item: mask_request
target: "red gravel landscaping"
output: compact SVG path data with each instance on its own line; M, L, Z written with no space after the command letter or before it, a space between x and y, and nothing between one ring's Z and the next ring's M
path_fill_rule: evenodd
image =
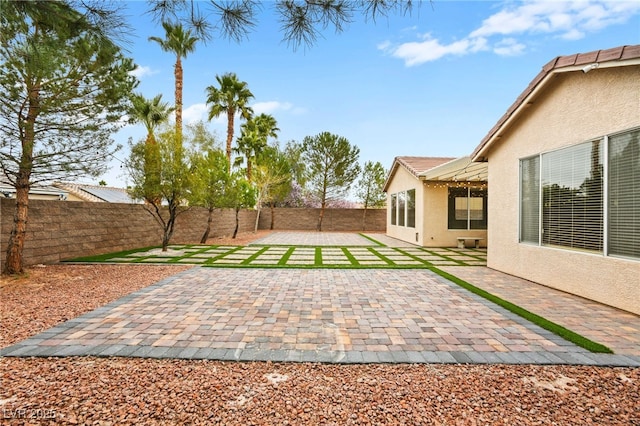
M560 366L448 365L339 365L260 363L113 358L72 357L68 358L0 358L0 424L87 424L104 425L137 424L288 424L292 425L335 424L530 425L541 424L568 425L640 425L640 369ZM0 287L0 346L5 347L187 268L182 266L122 265L56 265L30 269L27 278L3 278Z

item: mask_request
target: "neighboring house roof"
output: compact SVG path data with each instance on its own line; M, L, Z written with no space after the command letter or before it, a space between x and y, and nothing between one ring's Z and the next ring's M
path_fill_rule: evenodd
M383 190L385 193L397 170L401 166L404 168L418 179L420 178L420 174L428 171L438 166L456 159L452 157L429 157L407 156L399 156L394 158L394 160L384 185Z
M140 202L131 198L125 189L112 187L94 185L80 184L64 182L54 182L53 186L66 190L70 193L83 200L93 202L102 202L119 203L138 204Z
M29 191L29 195L41 196L45 196L48 198L56 198L56 197L60 200L65 200L68 195L68 191L56 188L52 186L40 185L32 185ZM0 179L0 193L2 197L9 198L16 198L16 191L14 186L8 181L4 179Z
M640 45L628 45L605 50L599 50L590 52L557 57L545 65L537 76L531 81L527 87L483 139L471 155L472 161L486 161L485 154L491 145L500 139L501 135L534 99L553 77L559 73L580 71L585 73L598 68L607 68L640 64Z

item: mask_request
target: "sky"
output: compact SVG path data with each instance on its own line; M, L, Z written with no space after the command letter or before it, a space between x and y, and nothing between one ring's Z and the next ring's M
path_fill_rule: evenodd
M312 47L295 49L285 42L270 1L264 1L258 24L247 40L238 43L218 38L198 46L184 61L183 122L207 121L206 87L217 84L215 76L234 71L256 97L250 104L256 113L269 113L278 121L280 145L326 131L346 138L360 149L360 162L379 162L388 170L396 156L458 157L469 155L546 63L559 56L640 43L640 1L451 1L435 0L424 3L409 16L394 14L371 23L358 16L341 34L327 28ZM147 2L130 0L125 9L135 33L126 49L139 67L135 72L140 81L137 90L149 99L161 93L165 102L174 103L174 56L161 50L158 44L147 40L151 36L164 37L164 30L146 14ZM127 139L140 140L146 136L143 125L127 125L114 136L114 141L125 146L111 159L109 172L96 179L86 179L87 184L104 180L109 186L126 187L130 182L121 163L129 156ZM226 134L226 120L224 116L207 123L210 129L222 141Z

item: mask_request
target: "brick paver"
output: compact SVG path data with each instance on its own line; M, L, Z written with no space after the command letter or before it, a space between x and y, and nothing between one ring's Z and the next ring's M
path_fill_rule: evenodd
M640 357L594 355L468 292L427 270L247 269L216 269L195 267L3 350L0 354L8 356L61 356L82 355L199 358L233 360L319 361L336 362L565 363L621 365L640 365Z
M640 316L557 290L547 287L484 267L471 268L455 267L441 267L444 271L532 312L536 313L581 335L611 348L615 353L640 356Z

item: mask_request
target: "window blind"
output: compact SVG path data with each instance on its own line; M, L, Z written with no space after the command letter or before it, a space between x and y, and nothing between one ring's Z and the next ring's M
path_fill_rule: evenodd
M608 180L608 253L614 255L640 257L640 129L623 134L609 137Z
M543 207L542 212L542 240L544 244L598 251L603 251L603 142L598 140L547 153L542 156Z
M521 181L520 188L520 241L525 242L539 244L540 230L539 218L540 204L540 156L533 157L521 160L520 165L520 177Z

